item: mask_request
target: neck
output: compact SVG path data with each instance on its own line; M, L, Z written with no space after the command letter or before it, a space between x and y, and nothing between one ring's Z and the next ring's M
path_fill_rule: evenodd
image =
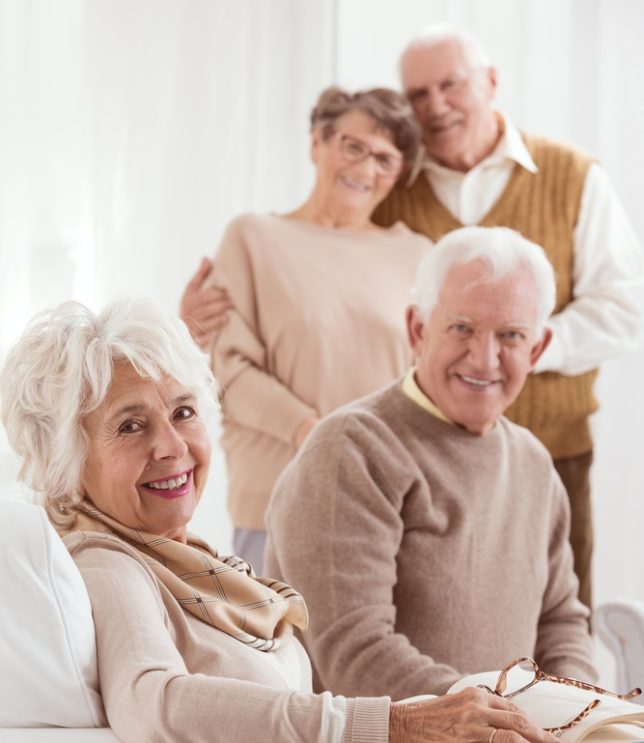
M378 229L371 220L371 213L364 210L352 208L337 202L314 190L305 203L297 209L285 216L298 219L334 229L372 230Z

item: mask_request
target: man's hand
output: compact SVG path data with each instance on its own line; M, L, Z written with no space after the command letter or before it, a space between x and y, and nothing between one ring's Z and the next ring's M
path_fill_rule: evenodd
M208 284L213 268L213 262L207 258L203 258L198 269L185 288L180 305L180 316L187 326L196 343L204 350L208 350L212 344L217 333L227 321L227 313L233 306L225 289Z
M469 688L457 694L441 696L431 700L417 703L397 702L390 707L389 743L420 743L425 740L434 743L537 743L555 743L559 739L537 727L524 716L514 704L480 689Z

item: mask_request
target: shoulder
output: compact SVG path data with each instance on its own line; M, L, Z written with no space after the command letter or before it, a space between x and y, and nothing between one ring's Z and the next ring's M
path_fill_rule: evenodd
M270 229L275 223L276 218L270 215L264 215L248 212L235 217L231 222L230 221L225 229L224 236L236 235L240 236L247 235L252 235L263 232Z
M551 454L536 436L529 430L523 426L517 424L502 416L498 422L501 436L513 460L521 469L526 470L527 481L539 483L539 487L543 487L544 482L556 480L558 476L554 467Z
M537 166L542 167L546 164L562 163L576 168L585 173L596 159L579 147L555 139L522 132L521 135Z
M231 269L236 271L249 269L249 265L280 244L279 240L272 239L276 229L276 218L269 215L262 215L251 213L245 213L235 218L226 226L216 251L215 258L216 269L225 271Z
M388 470L408 467L410 455L406 443L408 437L406 407L410 403L400 389L400 380L380 390L342 406L325 417L314 429L299 453L296 466L305 468L318 465L328 469L330 462L342 461L344 466L351 462L368 462L371 471Z
M131 572L145 574L149 576L154 580L153 574L144 557L140 552L115 535L97 532L75 531L62 538L64 543L80 570L97 568L115 570L121 572Z

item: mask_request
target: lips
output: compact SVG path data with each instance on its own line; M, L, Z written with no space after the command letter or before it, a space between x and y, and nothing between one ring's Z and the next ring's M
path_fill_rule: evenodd
M471 389L479 391L484 391L497 384L502 380L496 379L488 379L475 377L463 374L456 374L457 378Z
M368 192L371 190L370 186L357 180L351 178L348 176L344 175L340 177L343 184L354 190L364 193Z
M173 474L168 477L143 483L141 486L147 492L153 495L166 499L172 499L182 497L188 493L191 487L193 478L193 470L189 470L182 472Z

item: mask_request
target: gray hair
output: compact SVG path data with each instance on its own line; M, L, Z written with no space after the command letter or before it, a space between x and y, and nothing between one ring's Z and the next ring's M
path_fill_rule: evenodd
M492 64L489 56L481 41L468 30L448 23L438 23L425 26L418 32L402 52L400 60L401 65L404 56L411 50L429 47L446 40L454 40L459 42L465 51L469 61L474 68L488 67Z
M83 418L103 402L110 384L115 362L127 360L141 377L157 380L167 374L195 393L201 418L215 414L217 387L206 357L196 346L183 322L176 315L152 300L117 300L97 315L80 303L69 301L35 316L10 351L0 376L1 415L11 446L23 458L19 478L43 496L50 517L61 526L71 521L69 510L80 501L79 488L80 478L88 447L87 437L82 424Z
M320 128L323 139L328 139L336 120L349 112L359 111L370 117L379 128L391 134L394 145L401 153L406 165L413 163L418 153L421 139L421 129L410 103L403 94L388 88L377 88L351 93L334 86L323 90L310 114L311 129Z
M526 239L518 232L506 227L485 227L471 226L449 232L430 249L421 261L417 269L414 293L417 304L423 316L428 319L438 303L443 284L452 267L481 260L489 269L488 281L498 280L520 267L528 268L534 278L538 296L537 313L537 330L542 330L555 307L556 297L556 283L554 270L541 246Z

